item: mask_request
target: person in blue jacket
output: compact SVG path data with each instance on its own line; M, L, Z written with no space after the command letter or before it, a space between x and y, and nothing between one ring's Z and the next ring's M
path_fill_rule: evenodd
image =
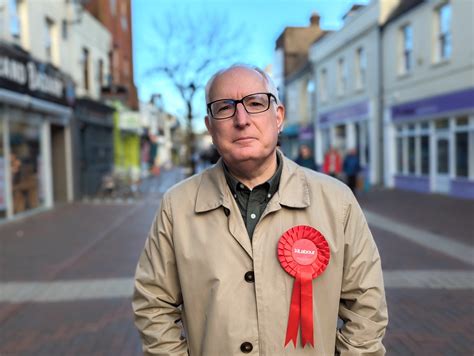
M343 172L346 174L347 184L354 193L355 193L357 181L357 176L360 170L360 166L359 159L356 149L350 149L345 157L343 164Z

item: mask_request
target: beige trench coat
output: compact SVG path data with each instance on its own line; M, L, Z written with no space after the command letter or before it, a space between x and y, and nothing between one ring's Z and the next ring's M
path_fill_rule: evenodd
M343 355L383 355L385 350L381 342L387 323L387 310L379 254L362 212L350 190L336 179L302 168L284 157L279 190L269 202L255 230L251 243L237 205L226 183L221 163L178 184L165 194L137 267L133 305L137 326L142 336L145 355L190 355L219 356L242 355L241 344L247 342L252 343L252 355L334 355L336 351ZM283 233L295 225L311 225L324 235L329 245L331 256L326 271L313 281L314 337L315 347L301 347L299 331L296 348L291 343L284 347L285 336L294 279L282 269L277 258L277 243ZM244 276L249 271L254 271L254 282L247 282ZM182 319L187 337L181 337L180 319ZM341 330L337 330L338 315L345 323Z

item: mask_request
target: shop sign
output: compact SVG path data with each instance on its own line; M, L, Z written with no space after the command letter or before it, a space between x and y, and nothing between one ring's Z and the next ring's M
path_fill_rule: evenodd
M468 110L472 110L474 107L474 88L469 88L464 90L453 92L447 94L430 97L397 105L391 107L391 116L394 121L404 120L421 119L429 117L443 115L452 112Z
M344 121L348 120L352 121L369 117L369 101L364 101L354 104L353 104L339 108L323 113L319 117L319 121L321 124L326 123L332 123Z
M4 88L13 91L29 95L41 99L54 102L60 104L70 106L74 103L74 83L60 71L56 69L50 64L40 62L34 59L25 52L10 46L4 44L0 44L0 88Z

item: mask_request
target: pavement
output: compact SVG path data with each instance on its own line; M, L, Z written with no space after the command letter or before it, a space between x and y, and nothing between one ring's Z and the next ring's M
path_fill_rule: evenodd
M130 201L92 201L69 204L19 220L0 225L0 355L141 355L141 343L133 323L131 299L135 266L162 195L166 189L184 176L181 169L162 171L159 177L146 180L142 185L142 199ZM473 244L474 218L474 201L455 199L443 196L379 189L357 196L365 212L382 258L390 321L384 342L389 355L474 355L474 249Z

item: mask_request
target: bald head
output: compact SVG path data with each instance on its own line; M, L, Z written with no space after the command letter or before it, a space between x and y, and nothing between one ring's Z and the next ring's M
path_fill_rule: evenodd
M213 75L209 80L206 85L205 90L205 95L206 103L209 103L211 100L211 94L213 90L214 85L219 77L229 72L238 70L240 69L252 71L256 72L262 79L264 81L266 88L268 92L273 94L277 99L278 104L280 101L278 95L278 91L273 81L269 75L264 71L258 67L244 64L235 64L231 66L220 70Z

